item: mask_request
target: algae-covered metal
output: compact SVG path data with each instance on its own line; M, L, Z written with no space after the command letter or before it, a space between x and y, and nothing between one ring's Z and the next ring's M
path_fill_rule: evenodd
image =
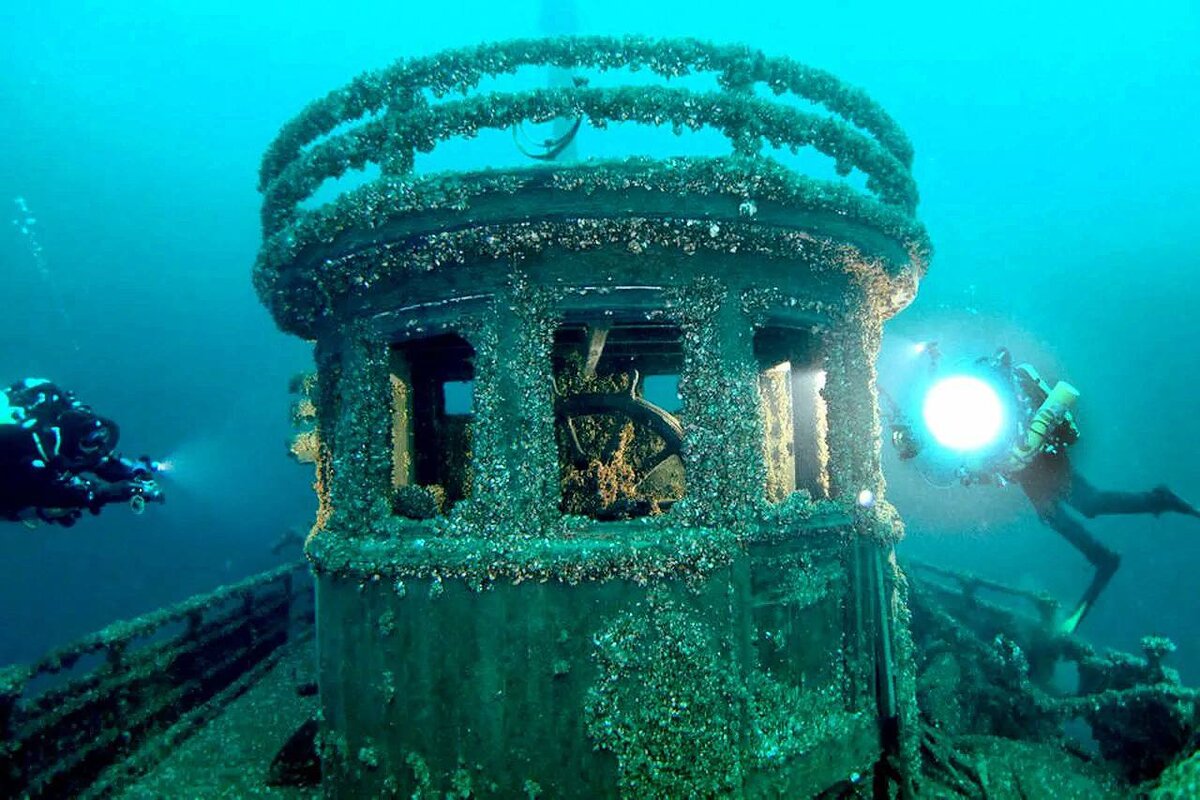
M255 271L256 288L282 328L316 342L315 434L321 512L306 549L317 579L325 792L333 797L460 793L511 796L804 796L844 787L882 795L905 790L916 771L915 701L903 582L889 552L901 531L880 474L874 367L883 320L912 301L930 251L917 219L910 146L897 125L864 94L823 72L744 48L681 40L563 38L490 45L400 63L332 93L285 126L262 166L264 243ZM721 133L729 152L667 159L632 151L620 159L434 175L415 173L416 158L450 139L558 118L580 119L595 129L624 124ZM532 64L571 70L573 84L549 90L484 91L484 79L515 75ZM326 180L377 165L379 178L314 209L311 197ZM809 147L832 161L830 179L803 174L778 154ZM641 68L657 80L595 88ZM700 89L670 85L684 75L708 81Z
M307 593L307 579L300 588L293 585L303 562L296 562L104 629L54 650L34 664L0 669L0 786L4 797L43 798L98 798L115 796L237 697L274 666L297 624L296 601Z

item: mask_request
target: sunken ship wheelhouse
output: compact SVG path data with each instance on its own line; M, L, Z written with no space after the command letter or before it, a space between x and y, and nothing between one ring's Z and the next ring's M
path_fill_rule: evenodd
M905 135L874 102L828 74L746 49L680 41L562 39L511 43L417 59L362 78L310 106L284 129L263 160L264 239L255 284L282 329L315 341L314 431L321 510L306 550L315 572L326 791L337 798L468 784L504 795L593 796L811 793L850 780L903 781L913 765L913 695L901 583L890 555L899 524L883 497L873 369L883 320L912 300L927 254ZM658 159L634 151L615 159L424 175L414 172L415 160L446 142L556 119L596 128L625 122L719 136L719 154ZM530 67L553 67L574 77L556 88L503 92L479 87ZM323 183L373 164L380 177L314 209L302 207ZM801 148L824 155L831 179L817 179L785 164ZM683 75L708 81L705 90L674 85Z

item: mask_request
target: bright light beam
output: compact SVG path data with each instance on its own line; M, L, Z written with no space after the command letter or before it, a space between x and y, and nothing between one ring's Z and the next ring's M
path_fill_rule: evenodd
M926 427L939 444L952 450L963 452L981 450L996 442L1000 434L1005 415L1003 404L996 390L982 379L968 376L955 376L940 380L932 386L925 398L923 416Z

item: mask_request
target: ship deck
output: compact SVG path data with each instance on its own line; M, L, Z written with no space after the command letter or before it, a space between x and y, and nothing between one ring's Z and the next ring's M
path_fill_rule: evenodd
M268 778L271 762L290 736L317 712L318 696L300 696L299 687L316 681L312 639L290 643L280 655L279 660L241 695L227 705L210 721L203 725L167 757L117 796L123 800L152 800L175 797L232 798L277 798L284 800L320 797L320 789L269 785Z
M311 583L294 575L301 565L290 565L131 621L118 623L53 652L35 664L0 670L0 782L7 796L34 798L314 798L322 796L313 734L318 705ZM1047 636L1054 605L1047 597L927 565L910 564L913 646L920 655L915 689L921 708L922 773L918 796L970 796L1005 800L1030 797L1103 798L1129 796L1139 790L1157 798L1193 781L1200 759L1195 747L1200 691L1181 685L1175 672L1161 665L1170 643L1155 636L1143 640L1143 655L1099 651L1074 636ZM1052 676L1063 661L1075 664L1080 679L1073 691L1053 686ZM1068 724L1090 728L1092 746L1073 741L1065 732Z

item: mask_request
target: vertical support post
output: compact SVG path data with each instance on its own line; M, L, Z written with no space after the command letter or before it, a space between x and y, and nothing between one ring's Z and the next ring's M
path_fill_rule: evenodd
M726 379L728 407L722 425L736 454L723 460L726 483L732 500L742 512L766 498L766 465L763 447L764 428L759 393L759 373L753 345L754 324L732 293L727 293L718 310L718 333L724 346L719 366Z
M334 478L332 456L337 450L337 430L341 403L340 399L342 364L338 338L326 333L318 339L314 348L314 359L316 366L316 384L312 399L316 408L316 433L318 438L313 487L319 503L306 547L313 541L312 536L325 529L332 518L332 489Z
M921 732L917 702L917 681L916 652L911 633L911 613L907 578L897 562L895 548L888 549L881 567L884 576L885 598L889 605L889 617L892 633L892 656L894 667L898 733L897 770L900 774L900 795L903 800L916 796L916 783L920 774Z
M881 336L881 322L871 317L854 317L828 335L825 361L826 379L822 394L826 401L830 491L832 497L851 503L863 489L870 491L875 498L881 497L885 487L881 469L880 448L881 428L877 405L875 362L879 351Z
M343 340L339 386L336 393L338 405L335 426L337 445L335 452L331 498L333 509L333 523L342 533L353 535L364 533L374 517L387 515L374 506L388 503L391 480L391 391L387 344L355 328Z
M389 381L391 392L392 485L393 489L413 484L416 480L415 473L415 455L416 451L414 432L415 415L414 408L414 385L408 360L399 352L391 352L389 362Z
M757 364L753 349L753 324L724 286L713 279L702 279L677 292L671 303L680 309L684 362L680 380L685 432L683 454L687 484L687 507L716 523L735 523L747 508L765 496L766 468L762 445L762 412L759 401Z
M473 490L467 511L483 530L503 534L543 535L554 527L559 495L559 473L553 423L553 377L551 354L557 319L549 293L527 285L518 274L505 292L498 296L476 332L475 420L473 430Z
M907 700L915 701L915 689L903 683L904 667L895 651L897 630L895 585L886 573L894 564L878 542L864 537L853 543L850 550L855 635L849 648L848 659L852 674L852 701L855 708L873 712L877 720L880 758L874 769L874 797L894 797L893 785L898 784L901 797L906 797L914 764L909 758L906 724L915 723L915 710ZM906 698L905 691L914 692Z
M878 717L884 760L877 766L876 792L888 796L891 782L898 782L899 797L911 795L911 782L917 768L915 686L911 679L912 655L904 614L906 606L891 548L896 529L893 509L881 500L885 487L881 465L881 427L878 410L875 366L881 342L882 324L878 316L867 311L849 319L827 337L825 396L828 421L829 471L832 496L846 503L855 503L860 492L869 491L872 498L857 513L860 536L853 556L859 631L859 664L868 665Z

